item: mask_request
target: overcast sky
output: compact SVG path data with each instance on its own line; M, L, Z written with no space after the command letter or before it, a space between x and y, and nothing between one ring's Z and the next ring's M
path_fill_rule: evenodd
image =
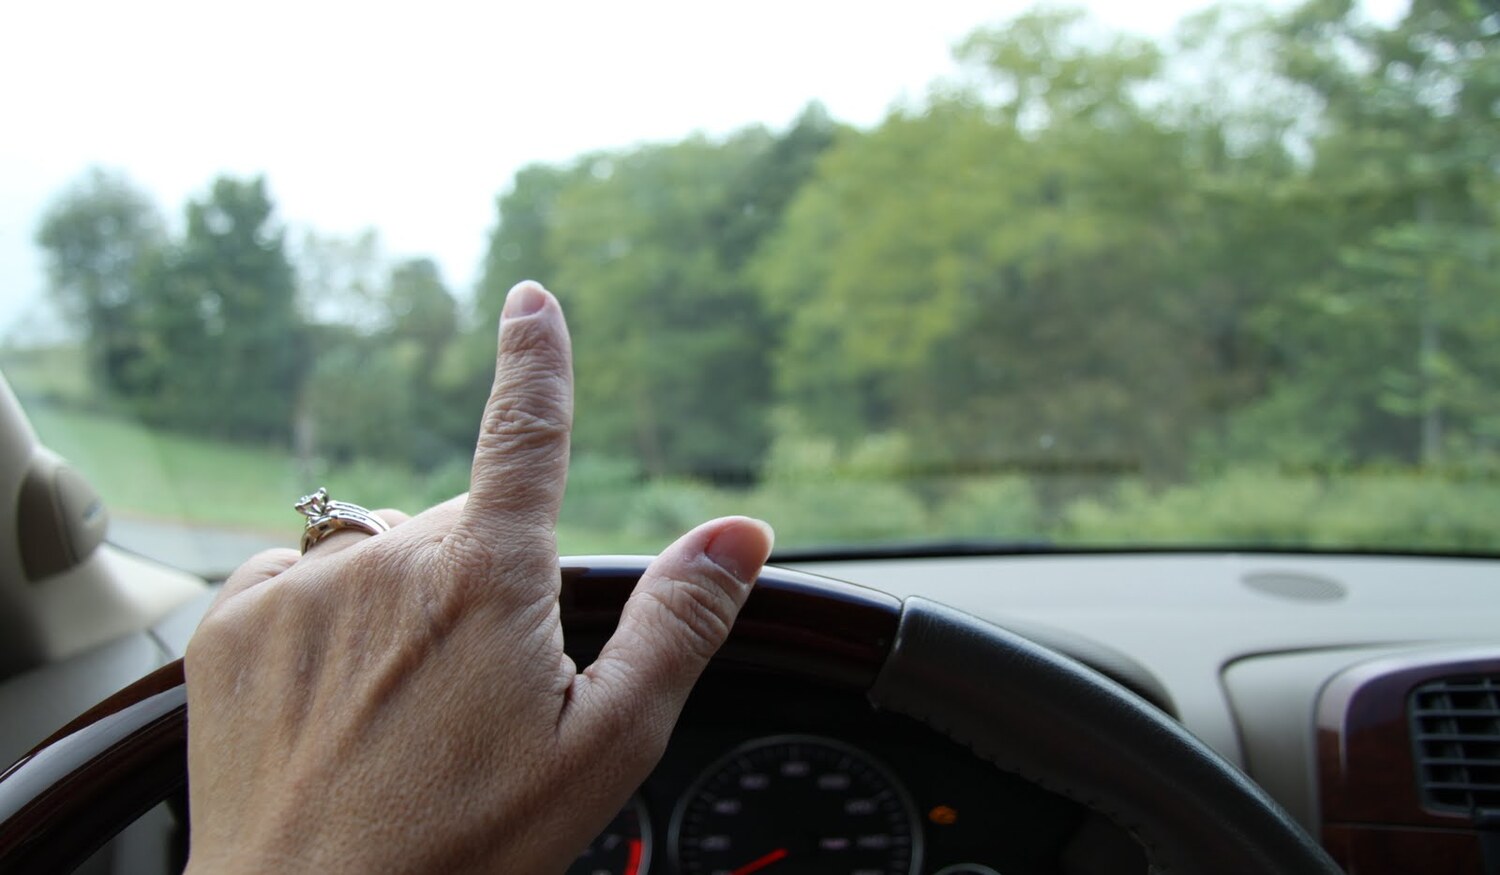
M933 80L953 71L949 48L975 26L1004 19L1031 5L1017 0L929 0L891 5L817 0L732 4L659 0L612 3L425 2L420 4L270 0L239 4L142 0L126 2L8 2L0 16L0 334L9 333L40 298L46 279L32 237L50 197L92 163L122 169L173 217L219 173L265 174L287 225L343 235L374 226L393 256L433 255L453 288L464 292L476 276L497 193L526 162L565 159L591 149L681 137L695 131L722 133L755 122L784 127L809 100L821 100L835 118L863 126L877 122L894 100L920 97ZM1158 37L1204 0L1093 3L1097 16L1111 25Z

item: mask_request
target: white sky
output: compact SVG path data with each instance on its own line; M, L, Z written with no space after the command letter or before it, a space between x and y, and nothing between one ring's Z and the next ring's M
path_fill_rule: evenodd
M756 121L784 127L810 99L821 100L838 120L871 125L900 97L920 97L931 81L952 71L949 47L976 26L1005 19L1031 5L1023 0L934 0L896 4L811 0L734 4L657 0L616 3L423 2L279 0L238 4L172 0L8 2L0 13L0 334L9 331L43 297L43 265L32 239L40 214L57 191L93 163L122 169L175 219L187 197L199 194L217 173L266 173L285 223L342 235L375 226L391 255L433 255L453 288L465 292L476 276L497 194L528 161L565 159L591 149L728 131ZM1204 0L1092 3L1105 23L1158 37Z

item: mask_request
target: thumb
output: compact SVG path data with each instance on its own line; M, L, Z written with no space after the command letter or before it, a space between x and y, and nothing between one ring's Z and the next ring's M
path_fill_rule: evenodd
M651 563L624 607L619 624L595 662L583 672L590 693L580 705L588 712L579 717L601 717L604 725L628 721L639 742L660 754L694 683L725 640L771 550L775 535L766 523L745 517L728 517L705 523L678 539Z

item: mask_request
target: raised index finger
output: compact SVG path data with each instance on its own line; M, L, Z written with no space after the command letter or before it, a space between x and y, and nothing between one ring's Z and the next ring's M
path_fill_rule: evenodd
M556 565L554 530L565 486L573 403L571 348L564 318L556 299L536 282L526 281L515 286L507 296L501 320L495 378L481 424L471 476L470 496L458 522L463 533L482 544L505 549L524 565L529 557L514 555L515 549L534 554L535 559Z

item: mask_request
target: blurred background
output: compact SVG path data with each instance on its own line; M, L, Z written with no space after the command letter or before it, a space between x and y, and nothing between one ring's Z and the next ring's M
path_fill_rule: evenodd
M11 11L3 58L11 142L0 151L0 183L10 195L0 228L0 364L46 441L94 479L114 512L114 540L206 574L225 571L256 546L295 539L294 498L320 484L347 501L415 510L465 489L473 441L491 375L496 321L506 290L522 277L540 279L563 301L575 338L579 402L570 489L559 533L564 552L651 551L713 513L757 513L777 525L779 549L899 544L1017 546L1223 546L1494 553L1500 539L1500 12L1478 0L1426 0L1377 6L1317 0L1300 5L1160 5L1118 10L933 3L883 21L863 6L770 7L752 20L682 4L471 22L456 6L410 16L347 6L202 11L193 4Z

